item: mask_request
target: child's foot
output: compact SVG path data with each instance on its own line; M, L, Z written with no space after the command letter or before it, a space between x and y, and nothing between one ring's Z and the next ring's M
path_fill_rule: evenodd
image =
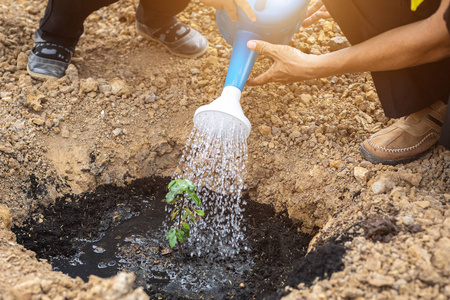
M150 28L136 19L136 28L137 32L147 39L158 42L167 48L171 52L176 55L184 57L197 57L202 55L207 51L208 41L199 32L184 24L177 21L176 23L160 28Z
M35 32L35 46L31 49L27 66L27 70L31 77L42 80L45 79L55 79L63 77L74 53L74 49L69 48L43 40L37 32Z

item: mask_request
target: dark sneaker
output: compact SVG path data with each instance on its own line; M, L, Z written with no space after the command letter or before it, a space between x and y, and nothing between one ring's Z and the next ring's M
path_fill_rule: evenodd
M439 101L427 108L400 119L392 125L374 134L361 145L361 154L363 158L373 163L379 163L393 165L410 162L415 160L425 153L438 141L441 131L446 112L446 106L443 102Z
M158 42L167 48L169 51L178 56L185 57L197 57L202 55L206 52L208 45L208 41L199 32L184 24L178 21L172 25L154 29L146 26L145 24L141 23L136 19L136 28L137 32L147 39Z
M48 42L41 38L37 31L35 34L35 45L30 52L27 68L28 73L35 79L43 80L48 79L55 79L63 77L74 53L74 49L69 48L56 44Z

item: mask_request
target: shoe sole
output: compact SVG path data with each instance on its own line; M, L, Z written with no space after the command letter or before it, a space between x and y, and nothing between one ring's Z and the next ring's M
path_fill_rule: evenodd
M373 155L361 144L360 151L363 158L368 161L375 164L394 165L401 164L405 164L414 161L423 156L427 153L431 151L429 150L411 157L395 160L387 160L381 159Z
M209 45L209 41L208 40L205 49L198 53L192 54L192 55L177 53L175 52L170 48L159 40L154 38L141 30L137 28L136 27L136 31L141 35L148 40L155 42L163 46L171 53L177 56L187 58L194 58L202 56L207 50Z
M39 80L47 80L51 79L56 80L60 78L48 75L37 73L34 72L30 70L28 64L27 66L27 71L30 76L34 79Z

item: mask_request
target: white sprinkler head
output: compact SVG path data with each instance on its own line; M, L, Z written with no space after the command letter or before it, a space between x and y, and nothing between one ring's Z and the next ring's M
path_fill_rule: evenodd
M234 134L236 138L242 128L245 138L248 138L251 130L251 125L249 121L245 116L239 102L240 101L241 93L240 89L233 86L226 86L223 90L221 96L209 104L199 107L194 114L194 125L201 131L205 133L212 133L216 135L225 132L234 128Z

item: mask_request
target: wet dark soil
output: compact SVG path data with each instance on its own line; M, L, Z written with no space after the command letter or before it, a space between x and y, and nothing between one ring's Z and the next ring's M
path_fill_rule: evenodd
M209 253L206 257L180 256L176 250L169 254L163 252L169 247L162 234L166 215L163 201L170 178L153 177L135 180L125 186L103 185L92 192L79 195L66 195L57 199L53 205L40 208L26 221L24 227L14 227L18 242L37 253L38 258L47 258L54 268L74 277L79 276L85 280L92 274L103 277L113 276L121 270L135 272L137 286L142 286L151 297L167 299L279 299L283 294L283 286L295 286L301 282L311 284L316 277L324 278L343 268L342 257L346 251L341 242L332 240L305 256L308 245L312 237L301 233L284 212L276 213L272 207L247 199L243 219L246 248L231 258Z

